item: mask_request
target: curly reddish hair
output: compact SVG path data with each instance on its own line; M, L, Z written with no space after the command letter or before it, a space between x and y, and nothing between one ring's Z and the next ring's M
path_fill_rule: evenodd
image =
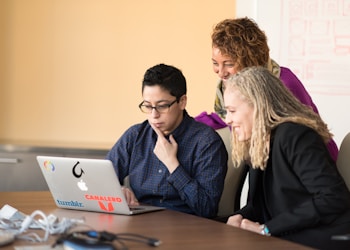
M258 26L256 22L246 17L245 18L229 19L223 20L214 27L212 35L212 46L218 48L223 55L228 55L236 64L238 69L241 70L244 68L252 66L266 66L269 59L269 48L267 42L267 38L265 34Z

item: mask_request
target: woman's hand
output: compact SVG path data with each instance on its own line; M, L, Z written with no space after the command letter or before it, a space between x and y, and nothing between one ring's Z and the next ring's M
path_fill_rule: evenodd
M238 214L231 216L228 218L227 225L233 226L235 227L239 227L239 228L241 227L241 223L243 219L242 215Z
M122 187L122 190L127 201L128 205L139 205L139 203L137 199L132 190L126 187Z
M262 225L256 222L251 221L247 219L244 219L241 214L236 214L236 215L229 217L228 222L227 220L227 225L230 225L236 227L253 232L260 234L261 234L262 230Z
M241 223L241 228L246 230L260 234L261 234L262 230L262 225L256 222L251 221L247 219L243 219Z
M157 157L168 169L171 174L179 165L179 162L177 158L178 145L173 136L174 135L169 135L169 141L165 138L164 134L156 127L152 124L151 125L153 129L156 133L158 137L155 147L153 151Z

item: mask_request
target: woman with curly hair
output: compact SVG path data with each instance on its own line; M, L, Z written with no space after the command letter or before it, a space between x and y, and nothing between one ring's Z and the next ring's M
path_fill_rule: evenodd
M311 107L316 114L318 111L310 96L301 82L293 72L288 68L279 66L275 61L270 58L269 53L269 48L267 42L267 38L265 34L252 19L246 18L228 19L223 20L214 27L212 35L212 54L213 70L219 76L220 80L217 87L216 98L214 107L215 111L221 118L225 118L225 112L223 98L223 90L225 82L229 77L247 67L256 66L261 66L266 68L275 76L280 79L285 86L304 104ZM336 161L338 154L338 147L332 139L327 146L331 154L332 158Z

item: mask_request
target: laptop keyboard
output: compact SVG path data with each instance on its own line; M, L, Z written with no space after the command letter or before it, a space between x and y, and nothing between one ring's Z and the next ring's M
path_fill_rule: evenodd
M144 210L144 208L142 207L130 207L130 210L133 211Z

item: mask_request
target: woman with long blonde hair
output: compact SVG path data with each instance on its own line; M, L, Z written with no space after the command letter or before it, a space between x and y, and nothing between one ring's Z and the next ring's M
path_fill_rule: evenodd
M345 234L350 233L350 193L338 171L335 163L326 147L332 136L325 122L311 108L301 103L266 67L250 67L241 71L226 81L224 92L224 100L226 113L226 123L230 125L232 130L232 157L234 165L238 167L243 163L249 165L249 191L247 205L228 218L227 224L266 235L272 235L320 249L344 249L349 247L350 241L335 241L331 239L332 235Z

